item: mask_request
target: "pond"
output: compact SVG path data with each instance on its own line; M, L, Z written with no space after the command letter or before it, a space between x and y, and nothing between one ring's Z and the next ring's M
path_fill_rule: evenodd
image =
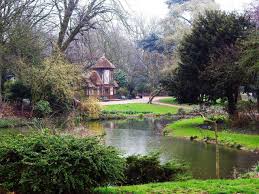
M79 124L79 127L69 127L66 129L58 131L60 133L83 137L91 135L103 135L104 141L106 145L117 147L124 155L131 155L138 154L145 155L151 152L160 152L160 157L162 162L166 162L171 160L175 160L183 161L189 164L194 178L203 179L217 178L216 173L216 146L212 144L208 144L194 141L166 136L162 135L163 128L169 123L174 121L158 118L148 119L138 119L107 121L101 121L84 123ZM254 166L259 160L259 154L244 151L221 146L219 146L219 161L218 159L220 178L232 178L235 172L241 173L246 172ZM33 130L26 128L22 128L14 130L8 129L0 131L5 134L10 133L31 133Z
M161 132L164 126L171 121L166 120L152 119L145 119L141 120L128 120L106 121L99 123L105 132L106 135L104 136L106 144L117 148L122 151L125 155L140 154L146 154L155 151L159 151L161 154L161 161L164 162L174 159L187 162L190 165L194 178L208 179L209 178L216 178L216 146L211 144L202 143L188 140L171 137L163 136ZM259 154L252 153L235 149L219 146L219 162L220 178L232 178L235 172L245 172L253 166L259 161Z

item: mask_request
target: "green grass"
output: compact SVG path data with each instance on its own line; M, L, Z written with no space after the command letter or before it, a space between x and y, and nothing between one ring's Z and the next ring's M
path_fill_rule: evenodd
M23 127L26 128L28 121L22 119L14 118L9 119L5 118L6 119L0 119L0 138L4 135L16 135L22 133L29 133L30 130L23 130Z
M138 194L151 193L159 193L163 194L167 193L192 194L197 193L224 194L239 193L250 194L254 194L259 193L259 179L237 179L235 180L208 180L204 181L200 180L193 180L181 182L173 182L159 183L140 185L129 186L119 187L112 187L102 188L95 190L99 193L134 193Z
M172 97L168 98L160 99L159 102L169 104L179 104L176 98Z
M198 141L206 137L215 138L215 134L214 131L208 130L203 129L199 128L199 125L203 124L204 120L200 117L195 117L197 118L186 119L180 120L166 127L165 131L170 135L177 137L186 137L188 138L196 136L198 137ZM218 137L219 141L223 144L231 145L238 145L238 144L246 148L251 149L259 149L259 135L252 135L235 133L228 130L226 130L218 133L219 139Z
M131 112L134 114L148 113L155 114L166 114L170 113L172 114L176 114L178 110L178 108L165 106L161 105L149 104L133 103L135 104L128 104L110 105L104 106L104 111L109 112L127 113Z
M6 128L12 126L14 126L16 123L16 121L7 119L0 119L0 128Z
M20 123L20 121L13 119L0 119L0 128L7 128L12 127Z

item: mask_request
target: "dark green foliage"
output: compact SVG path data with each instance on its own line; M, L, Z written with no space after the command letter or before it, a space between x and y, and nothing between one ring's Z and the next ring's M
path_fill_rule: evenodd
M22 82L18 81L6 81L4 85L4 95L6 99L11 100L16 100L21 101L23 99L30 99L31 97L31 91L29 87L25 86Z
M235 45L237 40L246 36L246 29L250 28L250 23L245 16L241 16L233 13L227 13L219 11L207 11L204 15L200 15L193 25L191 33L185 36L179 48L179 53L181 62L179 63L179 67L173 80L174 90L174 94L179 100L179 102L190 103L195 103L203 101L205 96L208 94L210 95L215 93L215 91L211 91L214 85L212 85L205 80L201 75L211 63L211 58L217 59L223 49ZM209 101L214 99L208 98ZM208 73L207 77L211 76Z
M127 81L127 76L125 72L121 70L119 70L114 73L114 78L117 82L120 88L121 87L126 87L128 82Z
M257 110L256 103L251 101L239 101L237 105L238 110L240 113L237 119L234 120L232 124L236 127L247 128L253 129L254 128L258 130L259 128L259 123L258 114Z
M235 115L236 111L236 104L238 100L239 91L240 85L244 82L244 78L245 74L243 70L237 62L239 54L239 49L235 47L227 47L223 49L217 57L211 59L211 64L202 72L200 78L205 81L207 89L203 91L209 100L216 101L216 99L222 99L227 98L227 110L230 115Z
M26 136L5 137L1 143L0 148L0 186L10 191L14 191L20 193L84 193L95 187L102 186L115 183L123 178L123 172L125 168L124 159L120 157L117 151L112 148L101 145L95 138L89 138L79 139L69 136L57 136L46 134L35 134L25 137Z
M52 110L48 101L42 100L38 101L35 105L35 110L36 114L40 117L44 117L51 113L52 111Z
M241 50L242 48L241 56L239 60L240 65L241 65L245 72L246 78L246 86L252 90L252 92L256 94L257 98L257 110L259 113L259 40L259 33L256 31L252 31L250 35L243 41L241 43Z
M185 179L191 176L187 174L188 170L188 167L184 164L179 163L174 161L165 164L161 164L159 160L159 155L157 154L151 154L153 155L145 156L129 156L127 159L126 164L125 177L124 184L127 185L132 185L149 183L154 182L162 182L183 179Z
M154 52L163 53L165 51L165 47L164 43L163 43L161 38L155 33L152 33L150 34L140 41L139 40L138 46L144 50L150 52Z

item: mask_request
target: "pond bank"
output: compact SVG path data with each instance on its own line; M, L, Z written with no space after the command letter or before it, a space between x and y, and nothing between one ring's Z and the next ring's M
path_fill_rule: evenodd
M142 193L164 193L162 194L171 193L209 193L259 193L259 179L236 179L234 180L205 180L207 181L199 180L193 180L181 182L175 182L157 183L141 185L137 185L120 187L111 187L95 189L97 193L137 193L135 194Z
M194 117L196 118L183 119L175 122L167 126L164 130L164 134L171 136L177 137L184 138L197 141L202 141L208 143L215 143L215 133L213 130L203 129L198 126L200 126L204 123L204 119L200 117ZM218 133L218 139L220 144L223 145L240 149L251 151L257 153L259 153L259 136L257 135L252 135L235 133L232 131L228 130L224 130L219 132Z

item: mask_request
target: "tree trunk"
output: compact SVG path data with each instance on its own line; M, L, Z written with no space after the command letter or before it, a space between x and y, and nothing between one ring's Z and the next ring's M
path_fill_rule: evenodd
M2 103L2 71L0 67L0 107Z
M257 111L259 114L259 90L256 91L257 103Z
M233 117L237 116L236 103L236 99L233 93L229 93L228 97L227 95L228 101L228 114L232 117Z
M219 152L218 137L218 125L216 121L214 124L215 132L216 148L216 176L218 180L220 177L220 156Z
M156 90L151 93L149 99L148 104L152 104L153 99L162 92L163 88L160 88Z

